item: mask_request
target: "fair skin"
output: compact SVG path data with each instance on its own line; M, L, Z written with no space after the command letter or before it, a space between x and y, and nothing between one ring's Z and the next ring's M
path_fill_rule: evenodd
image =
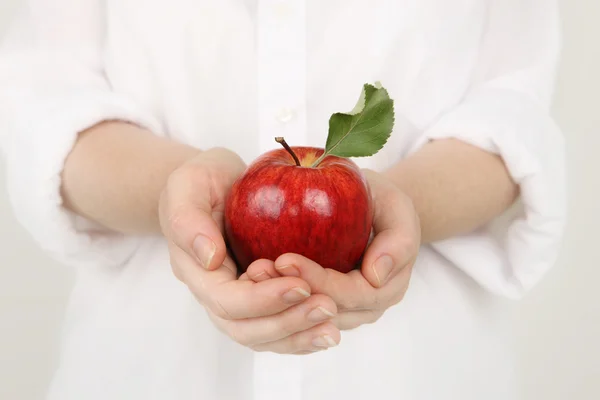
M324 268L298 254L284 254L276 260L256 260L241 277L237 277L237 268L228 255L223 236L223 218L224 200L234 180L244 171L245 164L234 152L220 148L203 151L157 136L136 126L120 122L104 122L81 134L65 165L62 190L65 207L116 231L134 234L163 234L168 242L173 272L193 293L219 329L236 341L255 350L289 354L307 354L339 344L342 331L375 322L389 308L401 301L406 291L420 245L470 231L486 223L507 209L518 195L518 189L498 157L456 140L441 140L429 143L415 154L382 172L364 171L373 193L375 207L374 238L367 249L361 268L344 275Z

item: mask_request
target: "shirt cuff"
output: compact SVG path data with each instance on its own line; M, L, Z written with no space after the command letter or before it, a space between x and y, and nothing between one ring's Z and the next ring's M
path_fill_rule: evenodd
M136 237L109 231L84 218L75 215L63 207L61 195L61 175L66 158L72 149L79 133L101 122L109 120L120 120L136 124L155 132L160 131L160 125L150 114L140 109L129 100L106 91L92 91L83 93L79 92L62 96L53 96L51 101L45 101L19 108L27 111L27 115L14 116L12 130L6 151L7 167L7 184L10 201L17 219L33 237L36 242L55 259L65 264L79 267L87 265L115 266L120 265L132 255L140 242Z
M502 157L512 178L520 187L520 198L516 206L488 225L474 232L433 243L432 247L481 285L485 289L495 294L514 299L521 298L540 281L556 261L562 240L566 216L566 191L564 143L562 133L548 114L547 110L530 97L515 91L489 88L475 92L456 108L444 115L426 131L409 152L414 152L431 140L452 138L460 140Z

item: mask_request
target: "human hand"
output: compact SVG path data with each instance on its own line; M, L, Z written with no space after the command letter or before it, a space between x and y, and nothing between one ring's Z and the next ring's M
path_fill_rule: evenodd
M421 239L420 222L411 200L391 182L382 175L366 169L364 173L371 188L374 203L374 238L366 250L360 270L354 270L347 274L340 273L331 269L325 269L316 263L300 255L294 254L281 255L273 264L253 264L244 275L256 282L266 282L275 277L300 277L310 285L313 293L326 294L334 300L339 310L338 315L333 321L339 329L346 330L377 321L387 309L401 301L408 287L413 265L417 257Z
M311 295L311 287L299 277L283 277L259 283L246 279L238 279L236 265L228 254L223 236L223 218L225 199L236 178L246 169L244 163L236 154L224 149L213 149L202 153L179 168L171 175L161 196L159 214L162 231L168 242L172 269L176 277L185 284L204 307L214 324L224 333L237 342L258 351L270 351L280 353L307 353L333 346L340 340L340 332L330 321L338 311L335 302L324 294ZM251 265L256 269L273 269L273 261L259 260Z

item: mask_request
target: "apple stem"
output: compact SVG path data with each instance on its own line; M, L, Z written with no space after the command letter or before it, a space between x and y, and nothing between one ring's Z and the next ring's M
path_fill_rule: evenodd
M301 166L299 159L291 148L287 143L283 137L277 137L276 136L275 141L283 146L288 153L292 156L296 164L296 166Z
M328 156L328 152L326 150L311 166L311 168L315 168Z

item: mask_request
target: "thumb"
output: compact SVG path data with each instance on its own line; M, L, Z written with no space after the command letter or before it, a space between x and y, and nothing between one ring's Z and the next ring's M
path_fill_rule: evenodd
M223 264L226 256L226 247L220 227L220 223L214 219L223 213L214 213L215 199L211 199L211 195L223 198L226 193L216 193L209 169L199 165L190 164L182 167L171 175L161 197L159 212L162 231L166 238L184 251L202 267L208 270L215 270Z
M368 171L366 175L369 182L374 202L374 212L373 227L375 236L365 253L361 269L364 277L374 288L380 288L401 270L415 260L420 242L420 226L418 218L411 201L408 197L391 183L375 173Z

